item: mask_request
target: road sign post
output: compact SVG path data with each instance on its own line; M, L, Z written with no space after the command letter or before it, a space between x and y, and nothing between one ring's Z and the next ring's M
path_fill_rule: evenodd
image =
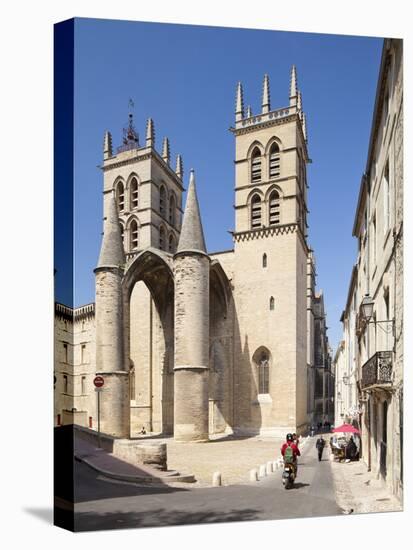
M101 448L100 427L100 395L102 391L102 388L104 384L104 380L102 376L96 376L93 381L97 395L97 406L98 428L98 448Z

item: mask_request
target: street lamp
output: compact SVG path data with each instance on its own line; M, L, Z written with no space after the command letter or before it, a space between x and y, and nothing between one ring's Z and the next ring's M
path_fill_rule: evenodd
M373 315L374 306L374 302L370 295L366 294L363 299L360 305L360 310L362 319L367 323L381 324L384 323L391 323L391 331L394 335L394 319L391 319L379 321L372 319ZM385 332L391 332L385 330Z
M371 297L367 294L366 294L363 299L360 306L361 312L363 318L366 322L370 322L370 320L373 316L374 302Z

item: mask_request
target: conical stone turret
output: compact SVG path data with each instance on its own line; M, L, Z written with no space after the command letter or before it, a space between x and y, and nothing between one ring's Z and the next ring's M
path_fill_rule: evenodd
M113 195L112 195L107 198L107 215L104 224L104 230L100 254L97 267L105 267L122 266L125 262L125 257L121 233L115 201Z
M195 185L195 177L192 169L178 249L174 257L175 302L175 331L174 400L174 439L181 441L199 441L208 439L209 419L208 383L209 379L209 281L210 259L207 255Z
M197 251L206 254L206 249L199 207L195 185L195 179L194 170L191 170L188 191L181 232L177 249L177 253L184 251Z

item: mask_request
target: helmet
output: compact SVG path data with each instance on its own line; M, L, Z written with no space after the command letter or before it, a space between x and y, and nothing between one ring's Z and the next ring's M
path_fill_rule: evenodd
M293 441L293 435L290 433L289 432L286 436L286 441Z

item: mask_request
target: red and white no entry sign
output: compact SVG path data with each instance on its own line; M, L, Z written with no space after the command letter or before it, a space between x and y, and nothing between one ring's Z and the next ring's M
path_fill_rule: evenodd
M95 387L99 388L103 386L104 384L104 380L102 376L96 376L93 381Z

